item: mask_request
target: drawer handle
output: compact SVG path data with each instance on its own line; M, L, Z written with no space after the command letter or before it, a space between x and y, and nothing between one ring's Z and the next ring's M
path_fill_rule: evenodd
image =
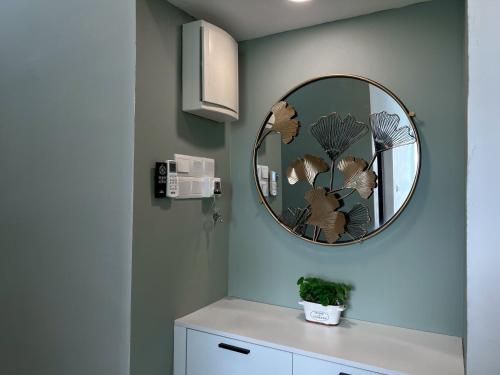
M238 347L223 343L219 343L218 347L223 349L233 351L242 354L248 355L250 352L250 350L248 349Z

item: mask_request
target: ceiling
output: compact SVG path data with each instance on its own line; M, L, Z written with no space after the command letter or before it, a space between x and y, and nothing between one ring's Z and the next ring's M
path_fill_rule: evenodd
M203 19L225 29L239 41L251 39L285 31L352 17L405 6L430 0L312 0L305 2L292 2L288 0L169 0L169 2L198 19Z

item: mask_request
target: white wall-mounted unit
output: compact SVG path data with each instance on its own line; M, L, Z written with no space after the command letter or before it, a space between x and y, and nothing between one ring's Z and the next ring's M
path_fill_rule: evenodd
M183 69L182 75L183 83L183 111L216 121L221 122L237 120L239 116L238 71L238 44L227 32L205 21L200 20L183 25L182 47Z
M209 198L214 196L215 183L218 182L220 188L220 178L215 177L215 160L213 159L178 154L174 154L174 158L177 166L178 194L175 199Z
M264 197L268 197L269 195L269 167L266 165L257 165L257 174L260 187L262 191L262 193Z

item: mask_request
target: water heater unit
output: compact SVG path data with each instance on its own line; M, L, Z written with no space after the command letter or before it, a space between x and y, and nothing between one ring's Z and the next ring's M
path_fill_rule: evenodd
M229 34L220 28L201 20L188 23L183 25L182 42L182 55L183 107L184 111L219 122L238 120L239 114L238 75L238 44Z

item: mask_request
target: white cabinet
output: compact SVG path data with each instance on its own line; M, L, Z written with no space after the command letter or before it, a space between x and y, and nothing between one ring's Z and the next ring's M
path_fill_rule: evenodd
M342 365L332 362L312 358L300 355L294 354L293 359L293 375L312 375L310 374L319 375L374 375L381 374L378 372L373 372L364 370L357 368Z
M328 327L306 322L302 311L232 298L226 298L175 321L174 375L446 375L464 375L462 339L455 337L354 320L344 319L338 326Z
M238 46L236 41L226 32L220 28L205 21L200 20L183 25L182 49L183 67L182 73L183 89L183 110L190 113L219 122L237 120L239 116L238 73Z
M292 355L291 353L228 338L221 336L209 334L193 330L187 330L187 357L186 375L292 375Z

